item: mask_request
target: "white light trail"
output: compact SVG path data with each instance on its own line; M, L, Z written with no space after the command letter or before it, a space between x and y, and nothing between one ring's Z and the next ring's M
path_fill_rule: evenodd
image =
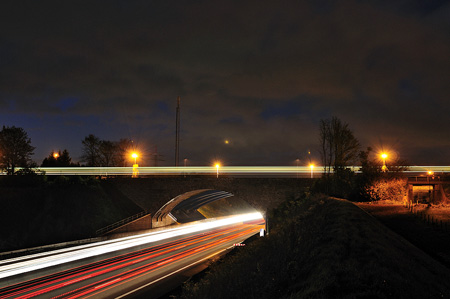
M309 175L311 170L309 166L222 166L220 168L220 174L233 175L294 175L301 174L306 176ZM35 170L44 171L46 175L95 175L102 176L115 175L113 176L122 175L131 176L133 173L133 167L42 167ZM178 167L139 167L139 175L214 175L218 172L215 166L182 166ZM432 171L436 173L450 173L450 166L409 166L407 173L424 173L428 171ZM313 173L324 173L323 166L316 166ZM359 172L360 166L348 166L349 169Z
M112 240L95 243L94 246L84 245L74 247L63 250L59 250L33 255L33 260L28 256L6 260L0 262L0 279L53 266L75 261L90 257L101 255L137 246L159 241L170 238L220 227L263 218L260 213L248 213L219 219L215 220L209 219L191 224L183 225L183 227L169 228L165 230Z

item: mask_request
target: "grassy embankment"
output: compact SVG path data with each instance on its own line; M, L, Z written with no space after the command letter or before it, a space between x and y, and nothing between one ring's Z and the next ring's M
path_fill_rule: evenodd
M86 238L95 236L95 231L98 229L139 212L141 209L115 189L107 182L101 182L94 179L55 177L51 181L41 178L36 178L30 181L25 178L11 178L3 177L0 181L0 237L0 252Z
M198 282L186 282L181 297L188 298L381 298L437 298L450 296L450 271L446 268L379 223L373 218L349 202L337 199L319 198L287 201L275 211L271 219L272 229L268 237L259 239L245 247L234 249L240 251L226 258L220 263L213 265L210 271Z

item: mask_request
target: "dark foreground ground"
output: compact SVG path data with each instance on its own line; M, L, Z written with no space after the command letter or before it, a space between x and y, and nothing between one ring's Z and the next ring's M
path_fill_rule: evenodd
M450 231L446 224L443 228L439 225L432 225L428 223L416 214L411 213L407 208L400 204L379 203L377 204L357 203L358 206L372 215L383 224L406 239L414 245L421 249L450 269ZM429 213L435 217L448 215L448 208L434 208Z

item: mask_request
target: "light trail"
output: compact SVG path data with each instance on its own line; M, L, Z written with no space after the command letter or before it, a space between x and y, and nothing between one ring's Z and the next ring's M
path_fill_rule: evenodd
M231 237L225 238L220 237L226 233L236 233L235 237L243 234L242 230L239 225L224 229L223 228L194 237L190 237L168 243L158 246L125 254L100 262L96 262L89 265L80 267L63 272L57 276L53 275L49 278L43 278L29 282L24 286L20 284L14 288L14 286L4 293L0 290L0 298L5 298L16 297L20 298L33 297L51 292L61 288L72 289L66 294L63 293L59 296L69 295L73 297L77 291L77 297L83 295L83 297L90 293L94 292L99 293L113 287L117 288L121 284L127 283L144 275L148 275L150 270L160 268L165 265L190 256L196 252L204 251L206 247L217 246L227 241ZM76 289L75 284L83 284L88 281L91 282ZM180 250L184 248L190 246L195 246L185 252ZM212 241L209 245L204 246L200 246L202 242L209 242ZM104 275L110 273L118 273L105 278ZM131 268L136 265L140 265L138 268ZM97 276L101 280L96 280ZM249 231L247 228L244 232ZM222 239L213 240L218 238ZM163 257L168 254L169 256Z
M31 260L28 256L0 261L0 288L2 285L1 280L5 278L37 270L67 263L87 258L130 248L175 237L237 223L264 218L260 213L249 213L225 218L225 219L202 221L193 224L185 225L182 227L128 237L121 238L113 240L100 242L91 246L85 245L69 248L65 250L59 250L53 253L49 252L35 255Z
M311 172L310 166L221 166L219 172L219 177L222 175L272 175L276 176L289 175L298 175L309 176ZM105 176L112 175L116 176L121 175L131 176L133 173L133 167L42 167L35 169L43 172L47 175L92 175ZM139 167L139 175L217 175L217 168L214 166L194 166L182 167ZM425 173L428 171L432 171L437 174L440 173L450 173L450 166L408 166L408 170L404 173ZM320 174L324 173L324 169L321 165L314 168L314 174ZM348 166L347 168L359 173L360 166Z
M138 289L154 284L217 254L230 247L233 243L240 242L257 233L264 225L264 220L259 213L235 216L233 222L226 218L215 221L208 221L207 226L211 227L210 223L221 222L226 226L220 226L213 229L203 230L198 232L145 247L137 247L126 253L121 252L112 257L102 257L102 259L81 265L74 268L69 265L62 271L48 274L44 272L44 276L40 276L38 271L32 279L25 282L20 282L0 289L0 298L25 298L36 297L41 298L116 297L122 294L129 294Z

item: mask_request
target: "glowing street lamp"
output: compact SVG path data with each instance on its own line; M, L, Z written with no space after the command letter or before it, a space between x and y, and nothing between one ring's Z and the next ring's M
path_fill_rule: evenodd
M382 152L381 157L383 161L382 171L385 172L387 171L386 160L386 158L389 156L385 153L383 153Z
M53 156L56 160L59 156L59 153L55 152L54 151Z
M220 164L218 163L215 164L216 170L216 174L218 179L219 173Z
M314 164L310 164L310 167L309 165L311 172L311 180L313 178L313 174Z
M138 164L137 163L138 154L134 152L135 153L132 153L131 157L134 158L135 162L134 164Z
M134 157L135 163L133 165L133 169L132 178L137 178L139 173L137 161L138 155L137 153L133 152L131 156L133 159Z

